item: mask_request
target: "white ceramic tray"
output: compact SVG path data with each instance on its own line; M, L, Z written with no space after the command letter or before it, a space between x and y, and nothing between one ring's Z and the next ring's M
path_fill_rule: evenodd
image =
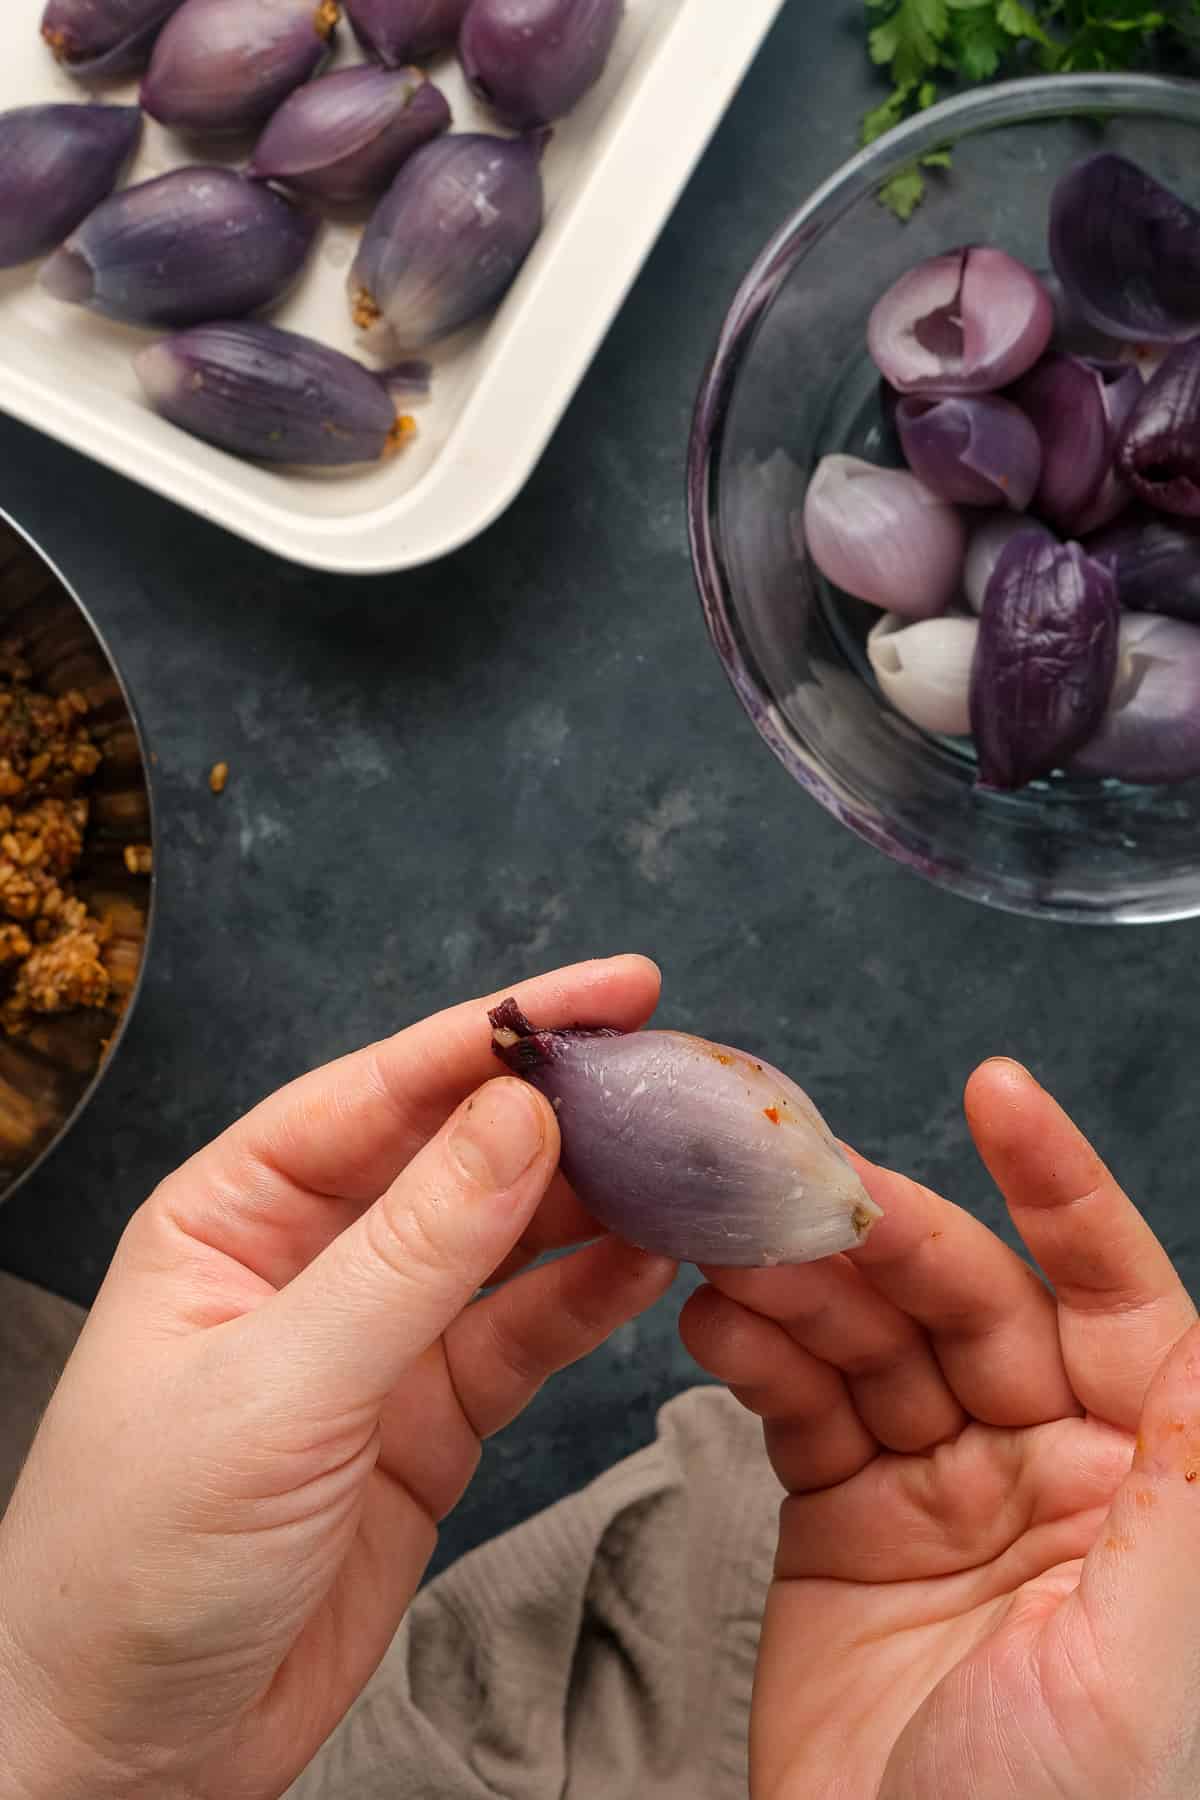
M129 355L147 336L51 301L24 270L0 275L0 408L244 537L299 563L349 573L391 571L427 563L474 537L512 502L529 475L783 0L628 0L626 17L604 79L556 132L545 159L548 224L502 308L487 325L464 332L434 353L434 399L419 411L420 436L403 454L377 469L335 476L284 474L244 464L187 437L144 409ZM360 226L326 222L307 278L274 319L348 351L356 350L343 287ZM6 53L0 68L0 107L81 96L81 89L56 67L37 34L43 0L4 0ZM430 66L452 105L456 129L489 128L451 57ZM150 120L131 180L148 177L188 159L179 143ZM350 34L343 25L338 62L355 61ZM132 97L133 85L110 91L114 100Z

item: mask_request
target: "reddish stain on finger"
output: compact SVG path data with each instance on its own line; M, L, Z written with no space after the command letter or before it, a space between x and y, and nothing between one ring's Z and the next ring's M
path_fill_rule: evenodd
M1156 1475L1181 1476L1191 1485L1200 1481L1200 1416L1173 1415L1142 1429L1136 1440L1133 1467Z

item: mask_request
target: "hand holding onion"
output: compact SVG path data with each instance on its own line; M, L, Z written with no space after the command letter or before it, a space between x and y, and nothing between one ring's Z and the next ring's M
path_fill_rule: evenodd
M716 1271L683 1310L682 1335L699 1362L765 1420L766 1446L787 1496L757 1669L751 1736L751 1795L774 1800L942 1800L1194 1800L1200 1781L1192 1676L1199 1651L1200 1335L1195 1309L1161 1246L1090 1146L1034 1079L1010 1062L989 1062L972 1077L965 1100L972 1134L1042 1279L973 1216L902 1176L858 1162L865 1186L886 1214L854 1258L760 1272Z
M278 1799L359 1693L392 1637L436 1543L438 1521L456 1504L478 1465L482 1441L515 1417L546 1379L652 1303L670 1283L676 1266L607 1237L522 1274L539 1252L598 1235L557 1173L558 1131L553 1108L526 1083L496 1075L484 1000L455 1008L303 1079L265 1102L165 1182L133 1219L42 1427L0 1535L0 1787L23 1800ZM637 1028L657 1001L657 971L637 957L572 968L525 984L519 998L541 1020Z

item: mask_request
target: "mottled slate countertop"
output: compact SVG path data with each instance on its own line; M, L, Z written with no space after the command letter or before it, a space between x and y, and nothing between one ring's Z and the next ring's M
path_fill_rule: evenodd
M161 914L150 979L117 1066L75 1134L0 1215L0 1266L84 1302L95 1292L125 1218L160 1176L259 1096L294 1073L454 1000L559 961L631 947L654 954L666 972L663 1020L753 1047L809 1085L837 1128L870 1152L918 1172L994 1219L995 1201L967 1141L958 1099L972 1063L994 1050L1026 1058L1095 1135L1196 1285L1200 1236L1194 1176L1200 1133L1188 1020L1196 986L1196 926L1110 930L1037 926L937 893L857 842L793 787L740 712L708 643L693 589L684 534L681 466L694 387L734 285L776 222L847 155L869 87L857 0L791 0L526 492L479 542L425 572L355 583L276 562L12 423L0 422L0 498L62 564L105 628L133 685L159 762ZM673 1334L679 1295L554 1386L491 1448L479 1481L446 1532L442 1560L578 1484L651 1435L655 1407L695 1376ZM224 797L210 795L205 774L221 758L233 771Z

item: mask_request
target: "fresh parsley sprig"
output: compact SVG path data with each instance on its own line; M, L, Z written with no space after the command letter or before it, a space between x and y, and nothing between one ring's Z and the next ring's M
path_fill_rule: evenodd
M867 43L872 60L890 74L892 92L862 120L861 141L869 144L910 114L931 106L948 86L968 85L1011 73L1126 69L1143 65L1170 40L1195 47L1200 39L1200 0L1161 0L1153 7L1126 0L914 0L865 0L872 23ZM925 182L919 166L901 172L882 189L881 198L902 218L909 217L922 198ZM947 164L947 153L939 151L923 160L923 166Z

